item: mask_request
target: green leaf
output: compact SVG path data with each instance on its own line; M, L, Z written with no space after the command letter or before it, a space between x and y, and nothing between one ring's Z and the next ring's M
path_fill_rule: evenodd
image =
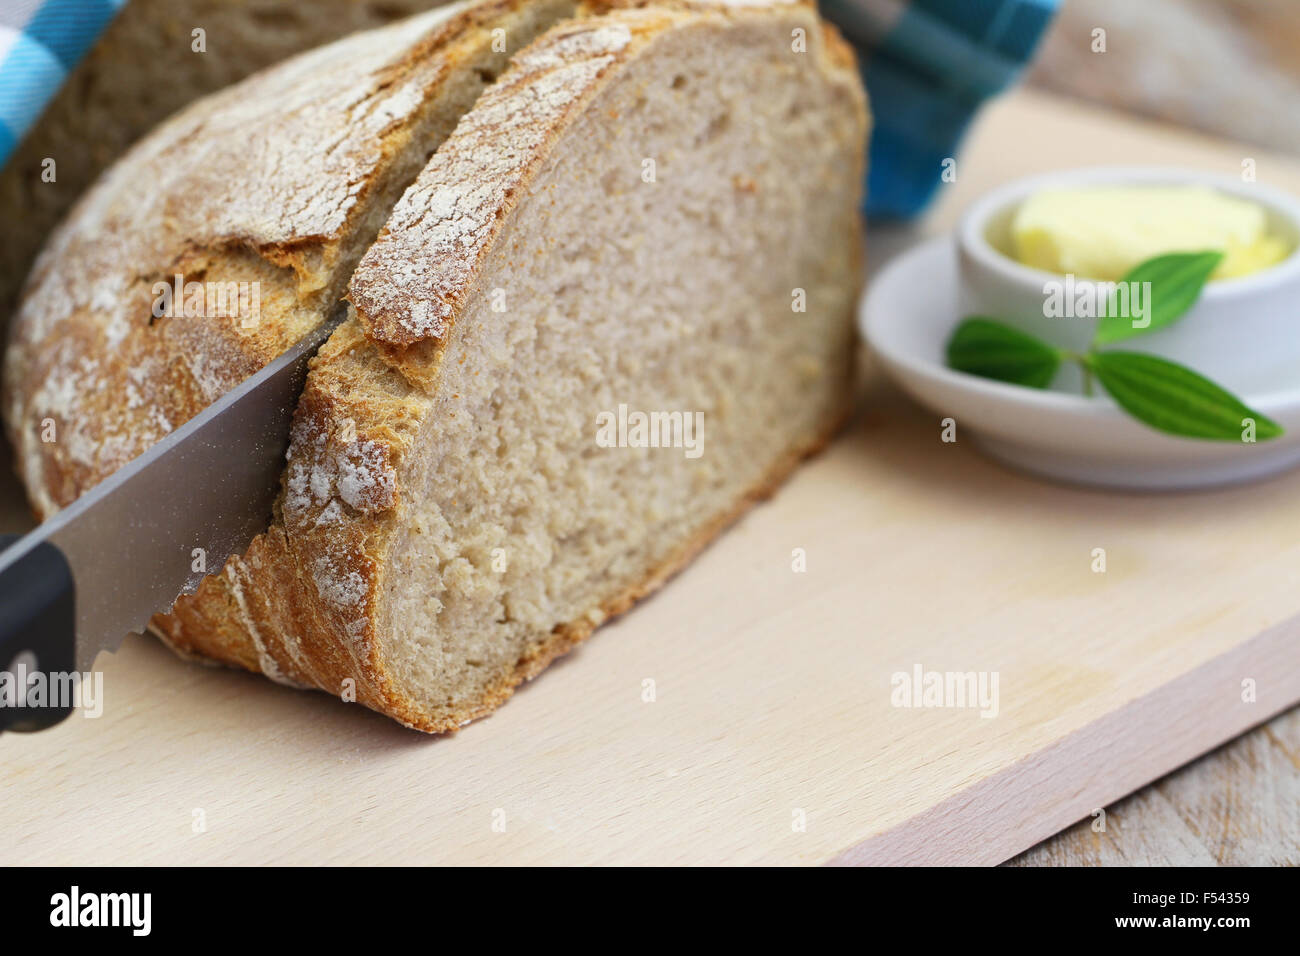
M1218 250L1190 253L1174 253L1158 256L1139 263L1120 280L1120 284L1141 290L1141 325L1135 326L1131 293L1126 307L1120 315L1117 290L1111 294L1107 315L1100 319L1094 339L1094 345L1106 345L1168 326L1183 316L1197 300L1206 281L1224 256Z
M1148 354L1120 351L1089 353L1084 360L1118 404L1132 416L1160 431L1179 436L1228 441L1241 441L1246 419L1254 419L1256 440L1268 440L1284 433L1281 426L1245 405L1226 390L1186 367Z
M1008 383L1045 389L1054 378L1062 357L1059 350L1025 333L997 321L981 317L968 317L956 327L946 347L947 362L952 369Z

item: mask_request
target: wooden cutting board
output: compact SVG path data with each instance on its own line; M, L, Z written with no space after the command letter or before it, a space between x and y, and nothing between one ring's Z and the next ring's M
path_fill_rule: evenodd
M182 863L999 862L1300 700L1300 472L1232 490L1161 496L1079 490L1022 477L982 459L969 442L941 443L939 421L869 375L858 416L837 442L660 592L553 667L492 717L447 738L429 738L321 694L293 692L251 675L184 664L154 641L133 637L117 655L102 657L106 703L101 719L74 717L50 733L0 739L0 863ZM988 111L958 163L958 180L921 229L875 235L875 260L950 225L963 202L999 181L1042 169L1094 162L1176 162L1229 172L1255 157L1261 180L1300 191L1300 165L1117 118L1037 94L1018 92ZM997 716L971 708L893 707L894 674L928 670L997 673ZM9 490L5 523L16 524L16 492ZM1106 571L1094 571L1096 548L1106 549Z

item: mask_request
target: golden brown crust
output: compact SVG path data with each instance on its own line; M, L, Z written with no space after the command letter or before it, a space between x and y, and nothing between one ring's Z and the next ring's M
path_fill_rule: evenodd
M154 616L153 629L179 650L214 657L287 682L341 694L350 691L366 705L389 712L400 697L386 679L376 650L374 602L381 586L399 492L398 478L423 415L420 400L373 353L354 318L350 316L315 357L295 415L285 486L275 523L241 556L231 556L220 574L204 579L195 594L178 599L170 614ZM326 502L313 508L313 498Z
M824 21L822 26L826 52L829 63L836 68L844 70L856 71L858 67L858 61L855 49L842 35L836 27L828 21Z

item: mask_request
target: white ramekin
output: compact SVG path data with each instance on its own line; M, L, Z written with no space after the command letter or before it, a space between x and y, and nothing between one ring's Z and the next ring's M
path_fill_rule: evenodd
M1044 189L1099 185L1202 185L1255 202L1267 211L1270 230L1292 244L1292 253L1281 263L1249 276L1208 282L1196 304L1172 327L1136 336L1112 347L1152 353L1184 364L1242 395L1300 386L1300 199L1264 184L1177 167L1106 166L1062 171L1014 181L984 195L965 211L957 229L961 316L982 315L1000 319L1061 347L1082 351L1093 340L1097 318L1047 317L1044 308L1047 282L1062 282L1064 277L1019 263L997 247L1009 248L1009 226L1018 206L1029 196ZM1077 392L1081 377L1070 362L1053 387ZM1089 280L1075 279L1075 289Z

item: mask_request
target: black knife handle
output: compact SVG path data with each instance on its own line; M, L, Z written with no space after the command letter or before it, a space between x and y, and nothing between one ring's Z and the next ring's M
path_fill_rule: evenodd
M60 549L48 542L42 542L10 567L0 571L0 730L35 731L51 727L65 719L73 710L72 690L81 679L75 675L75 592L71 569ZM17 535L0 535L0 551L19 540Z

